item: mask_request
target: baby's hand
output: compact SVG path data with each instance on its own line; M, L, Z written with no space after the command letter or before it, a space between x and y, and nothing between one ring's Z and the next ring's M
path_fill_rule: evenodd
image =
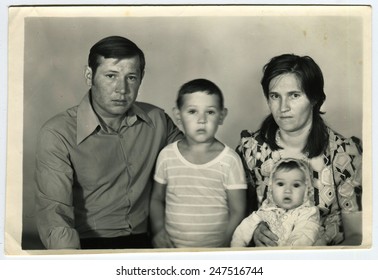
M173 244L168 235L168 234L164 228L156 234L153 238L152 240L152 244L154 248L175 248L174 244Z

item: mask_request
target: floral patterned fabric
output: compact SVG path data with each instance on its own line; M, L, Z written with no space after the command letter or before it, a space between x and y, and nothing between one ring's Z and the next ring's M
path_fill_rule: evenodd
M312 172L314 191L314 201L320 212L322 229L321 238L325 244L332 245L339 244L344 240L341 213L361 211L362 177L362 151L360 143L357 138L346 138L329 129L329 144L324 154L308 160ZM249 204L249 211L251 212L257 209L266 197L267 193L270 174L275 163L281 159L281 154L277 151L272 151L266 143L262 141L257 132L253 133L245 130L241 134L241 141L237 149L242 159L247 175Z

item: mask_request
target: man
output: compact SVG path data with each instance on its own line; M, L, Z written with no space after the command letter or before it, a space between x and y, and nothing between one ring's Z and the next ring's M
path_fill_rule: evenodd
M85 73L85 78L90 89L79 105L53 117L42 128L39 137L36 156L37 210L37 222L40 238L47 249L94 249L127 248L150 248L148 232L149 197L152 181L151 174L159 151L168 144L182 137L180 131L164 111L152 105L135 101L144 75L145 60L143 52L130 40L116 35L100 40L91 48Z

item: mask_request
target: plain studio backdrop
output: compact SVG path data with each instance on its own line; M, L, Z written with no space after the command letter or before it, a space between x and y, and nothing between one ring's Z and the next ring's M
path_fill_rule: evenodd
M196 78L206 78L216 83L222 90L229 113L224 123L218 130L217 137L231 148L236 148L242 129L257 130L269 111L260 84L263 66L273 57L285 53L311 56L322 69L325 81L325 91L327 98L322 110L326 112L324 117L328 125L343 135L362 137L363 89L363 23L361 18L346 16L314 16L310 14L300 16L197 16L183 17L175 14L171 16L119 17L33 17L25 18L23 101L23 173L23 224L23 249L39 249L41 245L37 236L35 221L34 177L36 140L40 127L52 116L78 104L88 90L84 78L84 72L90 47L102 38L112 35L119 35L131 39L144 51L146 59L145 75L139 93L138 100L152 103L164 109L171 117L178 89L183 83Z

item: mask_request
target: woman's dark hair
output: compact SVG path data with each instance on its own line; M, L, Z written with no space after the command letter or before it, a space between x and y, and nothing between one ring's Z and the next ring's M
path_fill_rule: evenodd
M295 74L298 79L301 83L301 88L313 106L313 114L312 127L306 145L303 150L310 158L318 156L327 148L329 136L328 129L322 118L320 109L326 98L324 91L324 81L321 69L310 56L300 56L292 54L284 54L273 58L263 67L263 75L261 83L265 97L269 99L269 85L273 78L281 75L290 73ZM275 141L276 134L278 127L271 113L263 122L260 129L260 137L267 142L272 150L276 150L280 148Z
M97 42L90 50L88 61L88 65L92 70L94 78L99 63L97 59L101 56L105 58L111 58L120 59L129 58L133 57L138 56L140 61L140 73L142 74L144 70L145 66L145 59L144 54L140 48L133 42L126 38L119 36L111 36L103 39Z
M214 83L206 79L194 79L182 85L179 90L177 98L176 103L177 108L179 109L182 107L183 103L183 95L188 94L196 92L201 91L205 92L210 95L215 95L219 97L219 105L222 110L224 107L224 98L222 92L218 86Z

